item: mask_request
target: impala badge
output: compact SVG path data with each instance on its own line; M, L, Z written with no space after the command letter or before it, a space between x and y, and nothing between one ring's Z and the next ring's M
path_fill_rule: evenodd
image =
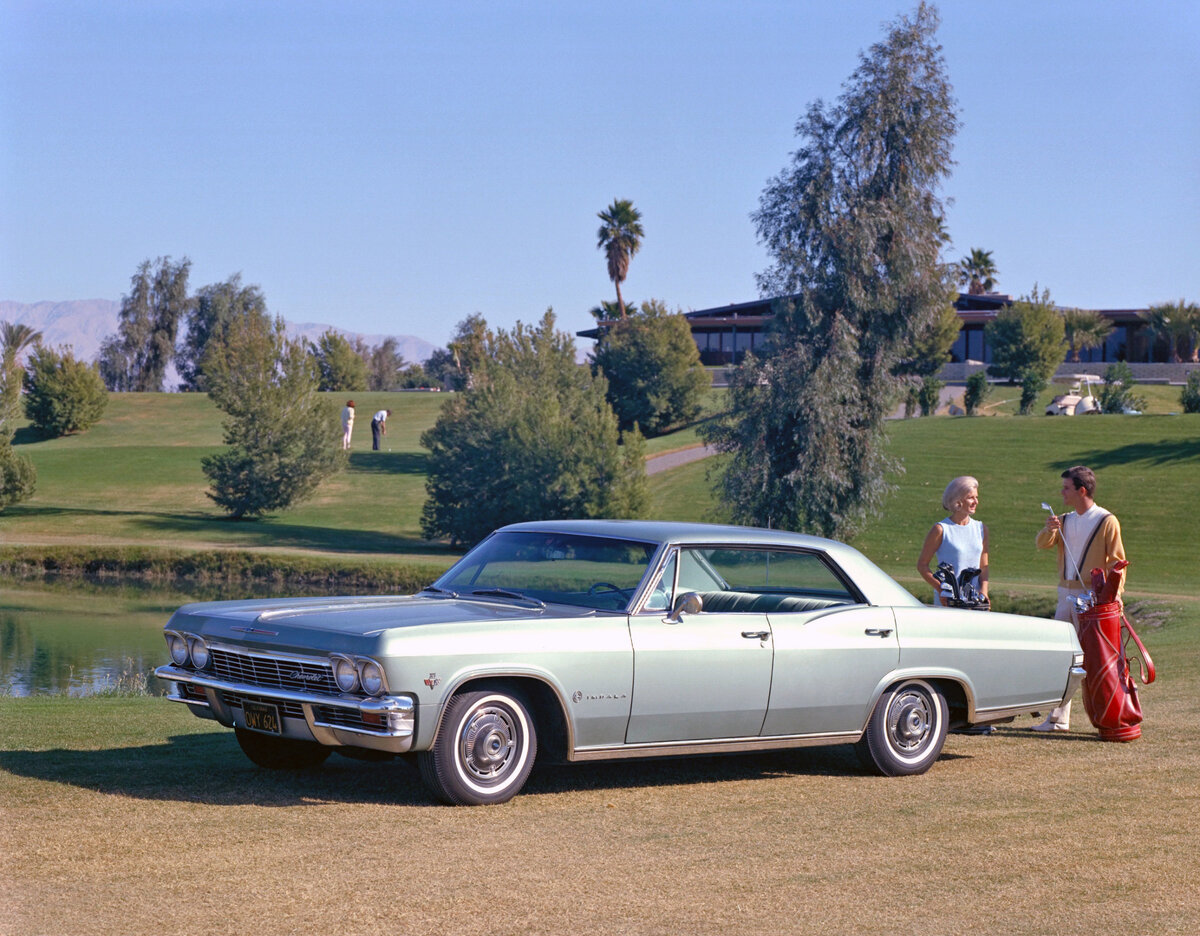
M441 682L441 678L435 673L430 672L429 677L424 680L424 684L432 690L438 686Z

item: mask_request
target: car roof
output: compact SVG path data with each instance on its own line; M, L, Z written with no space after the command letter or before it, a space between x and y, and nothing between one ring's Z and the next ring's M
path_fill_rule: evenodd
M831 539L776 529L684 522L637 520L579 519L522 522L506 526L497 531L556 532L609 537L655 543L768 546L786 546L822 551L844 569L872 604L916 605L921 603L855 548Z

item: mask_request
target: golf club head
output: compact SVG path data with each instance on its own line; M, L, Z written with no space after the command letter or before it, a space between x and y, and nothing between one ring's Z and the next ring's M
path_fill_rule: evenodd
M1041 502L1041 508L1053 514L1055 513L1054 509L1050 505L1045 502Z

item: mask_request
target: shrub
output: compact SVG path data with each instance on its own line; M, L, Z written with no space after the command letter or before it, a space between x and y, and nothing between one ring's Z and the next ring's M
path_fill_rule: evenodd
M1186 383L1181 392L1180 401L1185 413L1200 413L1200 370L1191 370Z
M968 416L974 416L990 392L991 386L987 379L987 374L985 370L979 370L968 377L964 394L964 407Z
M935 415L940 403L940 395L945 383L934 376L925 377L918 392L918 400L922 417Z
M1133 389L1136 384L1132 372L1127 363L1122 361L1110 365L1105 372L1105 384L1101 391L1099 403L1103 413L1116 414L1124 413L1126 409L1139 410L1145 409L1146 403L1145 399L1134 394Z
M108 402L105 386L98 367L78 361L68 349L54 349L39 345L29 357L25 379L25 413L37 431L46 437L56 437L69 433L85 431L101 419Z
M1029 415L1038 396L1047 385L1048 381L1040 372L1031 369L1022 377L1019 411L1020 415Z
M33 495L36 485L36 471L30 459L15 452L11 444L6 440L0 440L0 509L27 499Z

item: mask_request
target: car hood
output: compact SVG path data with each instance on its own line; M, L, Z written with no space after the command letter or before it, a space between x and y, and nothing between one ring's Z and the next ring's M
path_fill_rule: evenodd
M552 611L531 607L528 603L499 599L472 599L420 596L277 599L196 603L183 606L172 616L167 628L197 633L208 639L222 639L265 648L290 646L325 650L337 645L336 637L373 639L388 631L442 625L484 625L495 621L510 625L519 619L542 620L548 617L573 617L593 615L594 610L555 605Z

